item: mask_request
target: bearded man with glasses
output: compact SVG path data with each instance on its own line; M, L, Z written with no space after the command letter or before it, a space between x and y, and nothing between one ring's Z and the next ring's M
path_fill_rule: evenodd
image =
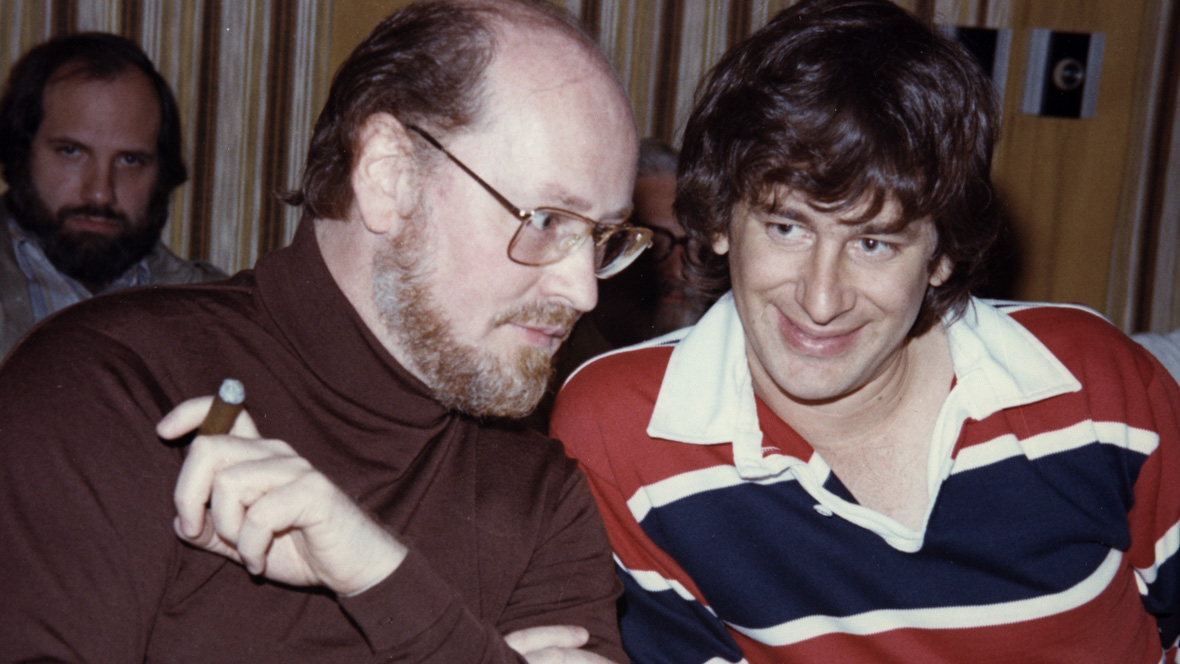
M637 177L632 199L634 207L632 223L652 231L652 246L639 257L633 267L617 278L602 284L598 305L589 319L613 347L621 347L639 343L695 324L715 300L714 296L703 294L690 283L685 272L684 261L689 249L688 237L673 208L676 188L677 152L658 138L645 138L640 142Z
M128 293L87 303L35 330L0 369L0 539L1 651L13 659L76 661L420 662L603 661L623 659L614 610L620 587L599 517L580 471L556 443L505 421L531 411L544 390L554 354L579 316L596 305L596 280L619 272L650 244L650 232L628 225L638 143L629 104L609 65L588 37L543 0L445 0L413 4L383 21L340 68L314 132L301 188L286 197L306 213L293 242L222 285ZM245 409L228 434L193 433L211 410L210 394L227 375L245 383Z

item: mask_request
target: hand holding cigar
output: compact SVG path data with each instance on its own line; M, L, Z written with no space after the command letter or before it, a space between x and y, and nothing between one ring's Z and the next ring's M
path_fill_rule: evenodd
M172 528L188 544L239 562L252 574L289 585L320 586L342 596L353 595L372 587L393 572L407 556L407 549L388 530L283 440L262 438L248 412L243 413L244 389L238 380L225 379L210 407L207 397L196 397L179 404L156 425L157 434L167 440L176 440L196 430L203 437L188 444L173 495L176 513ZM228 474L233 481L218 482Z
M220 435L229 433L238 415L244 407L244 385L239 381L232 378L225 378L222 383L214 399L212 406L197 431L197 435Z

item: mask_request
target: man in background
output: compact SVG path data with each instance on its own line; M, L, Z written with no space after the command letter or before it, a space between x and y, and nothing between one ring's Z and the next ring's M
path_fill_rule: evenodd
M676 185L677 152L658 138L646 138L641 141L636 183L633 195L634 213L632 222L653 231L652 248L639 257L634 265L617 277L602 284L599 304L586 322L593 322L612 347L628 346L694 324L714 301L689 285L684 272L684 260L687 237L673 210Z
M1180 606L1180 388L1154 358L1094 312L1071 306L988 301L973 296L1001 227L990 171L1000 112L990 81L963 49L885 0L801 0L721 58L686 125L675 208L694 242L693 280L723 297L690 330L595 360L573 375L558 396L550 429L582 464L603 513L625 589L620 625L625 646L634 662L1064 662L1152 664L1175 660Z
M11 70L0 104L0 165L8 188L0 202L0 354L1 358L30 327L55 311L93 296L133 286L191 283L223 278L224 274L206 263L181 261L159 241L168 213L170 193L188 178L181 153L180 119L172 92L142 50L129 40L110 34L84 33L51 40L28 51Z
M597 280L623 268L646 246L648 235L628 225L638 140L629 103L609 64L591 39L546 0L443 0L411 4L383 20L341 66L315 127L297 202L305 212L292 243L223 283L125 291L81 303L33 330L0 368L0 650L12 660L111 662L479 662L560 661L593 664L622 659L615 610L619 588L602 525L583 477L558 443L504 421L532 410L548 382L553 356L580 314L594 308ZM210 395L227 376L243 382L246 408L228 435L191 435L210 410Z

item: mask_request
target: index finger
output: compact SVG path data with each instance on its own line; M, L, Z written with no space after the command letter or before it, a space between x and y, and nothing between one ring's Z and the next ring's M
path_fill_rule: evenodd
M212 406L213 397L205 396L187 400L177 405L156 424L156 432L162 438L169 440L179 438L195 430L199 427ZM236 436L246 438L259 438L260 434L255 424L247 411L243 410L237 417L229 433Z

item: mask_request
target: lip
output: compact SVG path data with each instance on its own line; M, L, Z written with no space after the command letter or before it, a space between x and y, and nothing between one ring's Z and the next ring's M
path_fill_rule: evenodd
M794 323L787 316L780 314L780 331L786 343L799 353L818 358L827 358L837 356L849 349L855 341L859 331L859 327L846 330L818 330L805 328Z
M121 230L120 224L115 220L105 217L101 217L82 215L71 215L65 218L65 225L68 230L74 232L82 232L109 235L113 235L118 234Z
M571 329L561 326L534 325L522 323L512 323L513 327L521 331L527 342L531 345L548 348L555 350L569 335Z

